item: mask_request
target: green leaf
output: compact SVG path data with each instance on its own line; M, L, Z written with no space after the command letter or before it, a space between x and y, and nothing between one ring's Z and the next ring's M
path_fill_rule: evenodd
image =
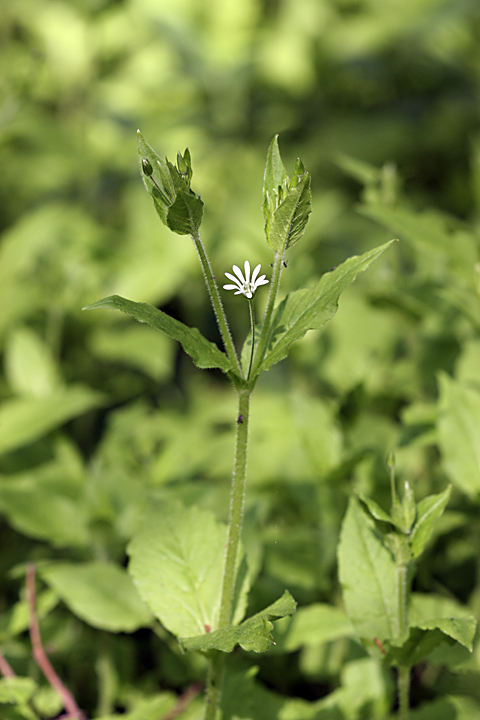
M417 508L417 518L410 536L410 545L413 559L417 558L423 551L432 533L435 520L439 518L443 513L449 500L451 492L451 485L442 493L430 496L419 502Z
M206 653L215 650L230 653L239 644L245 651L264 652L273 644L274 640L272 635L273 621L295 613L296 605L295 600L286 590L280 599L268 607L237 626L233 626L195 637L180 638L180 643L185 650L194 650Z
M25 703L30 700L37 686L33 679L26 677L14 676L16 677L8 677L0 679L0 704L20 704Z
M455 643L472 651L473 641L476 629L477 622L468 609L451 599L429 594L412 593L409 602L409 623L410 631L407 639L400 648L391 648L386 659L392 662L408 665L414 665L422 660L444 643L451 647Z
M95 309L115 309L130 315L140 322L144 322L165 333L172 338L180 342L185 351L199 368L219 368L227 374L231 369L231 364L226 355L213 343L209 341L195 328L190 328L167 314L148 304L135 302L115 295L104 298L84 308L84 310Z
M473 698L458 696L447 696L428 702L424 703L418 708L410 712L410 720L474 720L480 716L480 706Z
M185 508L179 505L164 504L151 508L138 532L133 538L128 548L130 559L129 570L143 599L166 628L176 636L193 636L213 629L217 626L221 595L223 565L227 535L227 527L217 521L212 513L195 507ZM243 558L239 564L235 605L234 622L240 622L244 614L248 587L245 562Z
M187 235L191 234L200 227L202 221L204 204L200 197L190 192L179 191L173 203L168 210L166 218L166 223L171 230L176 233L182 235Z
M352 495L342 526L338 551L339 575L346 612L360 637L372 641L376 638L382 641L387 639L394 640L399 634L397 624L398 612L396 588L396 569L393 556L380 535L376 532L373 520L356 498Z
M48 346L32 329L25 327L18 327L12 332L7 341L5 349L5 373L11 389L17 394L34 397L47 397L57 390L61 390L63 385L57 365Z
M370 498L364 494L358 491L357 495L360 501L365 505L373 519L386 523L392 526L396 526L391 516L382 509L380 505Z
M360 256L355 256L350 258L334 270L323 275L319 282L315 286L291 293L280 303L275 312L269 334L272 340L261 366L261 370L267 370L273 365L286 357L290 344L304 336L308 330L320 328L336 314L340 294L354 281L358 274L366 270L373 261L393 242L393 240Z
M41 577L61 598L73 613L92 626L111 632L133 632L141 627L149 626L153 619L150 612L139 596L127 572L115 564L106 562L72 563L60 563L40 566L39 570Z
M267 238L269 244L275 252L282 252L295 244L303 236L311 211L311 204L310 175L307 173L295 188L289 189L285 198L274 212L270 223Z
M270 195L277 190L279 186L283 186L289 179L282 161L278 145L278 133L272 140L267 153L267 157L264 174L263 192L265 197L268 193Z
M55 392L45 397L16 398L5 401L0 409L0 453L10 452L39 439L70 420L104 403L104 398L101 394L83 386L73 386Z
M183 157L179 152L177 158L177 167L168 161L160 158L145 140L139 130L137 134L138 152L140 170L145 187L153 199L155 208L162 222L174 232L181 235L188 235L199 229L202 221L204 204L200 197L190 189L190 184L192 173L190 153L187 148Z
M299 608L292 617L280 619L276 625L274 634L275 642L272 652L278 653L295 651L304 646L316 647L324 643L341 638L355 636L355 629L344 611L334 606L322 603L313 603L309 606Z
M452 482L464 492L473 497L480 493L480 392L474 388L450 378L445 373L441 373L439 377L440 398L439 403L440 413L438 421L438 440L445 469Z
M311 179L299 159L291 181L287 174L281 158L278 146L278 134L273 139L268 150L264 176L264 184L263 191L264 195L263 208L267 241L274 251L282 253L297 242L303 235L311 210Z

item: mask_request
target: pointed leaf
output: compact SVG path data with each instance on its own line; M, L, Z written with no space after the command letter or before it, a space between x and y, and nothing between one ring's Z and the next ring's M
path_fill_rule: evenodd
M289 189L285 198L274 212L269 225L267 237L267 241L274 251L281 252L292 246L303 236L311 211L311 203L310 176L307 172L295 188Z
M338 552L339 576L343 591L343 596L346 612L360 637L365 639L394 640L398 635L397 619L396 572L394 558L380 536L375 530L373 520L359 502L356 497L352 496L342 526Z
M393 241L393 240L360 256L351 257L335 270L325 274L315 286L290 293L278 306L272 321L270 336L273 340L261 365L261 370L267 370L273 365L286 357L290 344L304 336L308 330L320 328L336 314L340 294L354 281L358 274L366 270L369 266Z
M206 633L217 625L220 604L223 566L227 533L226 526L218 522L212 513L195 507L185 508L178 504L166 504L149 509L140 529L127 548L130 558L129 570L142 597L156 616L169 631L178 636L191 636ZM234 622L239 622L244 615L248 585L244 560L239 564Z
M382 509L380 505L370 498L359 491L357 494L360 500L367 508L371 516L376 520L395 526L393 519Z
M444 492L430 496L420 501L417 507L417 519L410 536L410 545L412 553L412 559L417 558L423 551L432 533L435 520L439 518L443 513L450 497L452 486L448 486Z
M219 368L227 374L231 368L231 364L226 355L213 343L209 341L195 328L190 328L151 305L144 303L139 303L114 295L98 301L82 309L94 309L117 309L165 333L172 338L180 342L185 351L199 368Z
M191 192L179 191L173 203L168 210L166 218L166 223L171 230L176 233L182 235L189 235L198 230L202 221L204 204L200 197Z
M205 635L180 639L180 643L185 650L195 650L206 653L216 649L224 652L232 652L236 645L240 645L245 651L265 652L274 642L271 632L273 628L272 621L294 614L296 607L296 602L287 590L282 597L264 610L253 616L236 627L224 628Z
M279 186L283 186L285 182L289 180L280 153L278 145L278 133L272 140L268 150L264 174L264 183L263 187L264 195L267 193L272 194L274 190L277 190Z

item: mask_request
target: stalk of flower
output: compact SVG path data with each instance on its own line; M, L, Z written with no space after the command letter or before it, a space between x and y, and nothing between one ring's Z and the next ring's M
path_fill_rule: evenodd
M252 366L255 343L255 323L252 299L257 287L269 283L265 275L259 275L261 268L261 264L258 264L254 269L250 279L250 264L247 259L244 264L244 275L237 265L233 265L232 269L235 275L227 272L224 274L229 280L233 281L233 284L227 284L222 287L226 290L234 290L235 295L243 294L248 299L251 327L251 337L252 337L250 358L247 376L247 380L249 379Z

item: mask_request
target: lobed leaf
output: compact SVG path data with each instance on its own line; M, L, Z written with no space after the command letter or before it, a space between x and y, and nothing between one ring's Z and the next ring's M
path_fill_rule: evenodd
M392 240L360 256L355 256L350 258L334 270L323 275L315 286L290 293L278 306L273 317L270 332L271 342L261 365L260 370L266 370L287 356L290 344L303 337L308 330L320 328L336 314L340 294L354 281L358 274L366 270L373 261L394 241Z
M116 309L133 317L140 322L143 322L163 332L180 343L185 351L199 368L218 368L227 373L231 370L232 366L225 353L221 352L215 344L209 341L195 328L190 328L162 311L149 304L136 302L114 295L105 298L83 308L84 310L97 309Z
M206 653L216 650L229 653L238 645L247 651L264 652L274 643L272 633L273 625L272 621L294 614L296 607L296 602L287 590L280 599L268 607L237 626L232 626L199 636L179 639L184 650L194 650Z

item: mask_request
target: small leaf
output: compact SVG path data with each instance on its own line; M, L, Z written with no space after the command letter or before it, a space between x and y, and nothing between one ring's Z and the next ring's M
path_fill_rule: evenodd
M275 252L282 252L292 246L303 236L311 211L310 175L306 173L295 188L289 189L285 198L274 212L269 225L267 236L267 241Z
M198 635L216 627L220 603L227 528L216 520L213 514L195 507L185 508L180 505L164 504L150 509L139 531L133 538L128 548L130 559L129 570L142 597L156 616L169 631L178 636ZM234 622L239 622L243 616L248 586L244 561L239 564Z
M169 208L166 217L166 223L171 230L181 235L188 235L199 229L202 221L204 204L200 197L190 192L179 191L173 203Z
M278 133L272 140L267 153L267 157L264 174L264 184L263 188L264 196L268 193L271 195L279 186L283 186L289 179L282 161L278 145Z
M320 328L336 314L340 294L354 281L358 274L366 270L373 261L393 242L393 240L360 256L351 257L335 270L325 274L315 286L291 293L280 303L275 312L269 334L271 342L261 366L261 370L267 370L273 365L286 357L290 344L304 336L308 330Z
M209 341L195 328L190 328L167 314L148 304L135 302L115 295L103 299L83 308L84 310L97 309L117 309L133 317L140 322L144 322L165 333L170 337L180 342L185 351L199 368L219 368L227 374L231 369L231 364L226 355L213 343Z
M449 486L442 493L430 496L420 501L417 507L417 519L410 536L410 545L413 559L417 558L423 551L432 533L435 520L439 518L443 513L449 500L451 492L451 486Z
M103 562L77 563L59 563L42 566L39 570L41 577L61 598L75 615L94 627L113 632L132 632L141 627L150 625L153 619L148 609L139 596L129 576L124 569L112 563Z
M232 652L236 645L240 645L245 651L265 652L274 642L271 632L273 628L272 621L295 613L296 605L295 601L287 590L281 598L264 610L253 616L236 627L233 626L221 629L205 635L180 639L180 643L185 650L194 650L207 653L213 650L219 650L227 653Z
M15 677L7 677L0 679L0 704L10 704L25 703L30 700L37 686L34 680L30 678L14 676Z
M356 497L352 496L342 525L338 551L339 575L346 612L360 637L364 639L394 640L399 634L397 623L398 614L396 586L396 570L394 558L381 537L375 530L373 520L362 507Z
M390 525L395 526L393 519L382 509L380 505L370 498L362 493L358 491L357 495L361 502L365 505L373 519L386 523Z

